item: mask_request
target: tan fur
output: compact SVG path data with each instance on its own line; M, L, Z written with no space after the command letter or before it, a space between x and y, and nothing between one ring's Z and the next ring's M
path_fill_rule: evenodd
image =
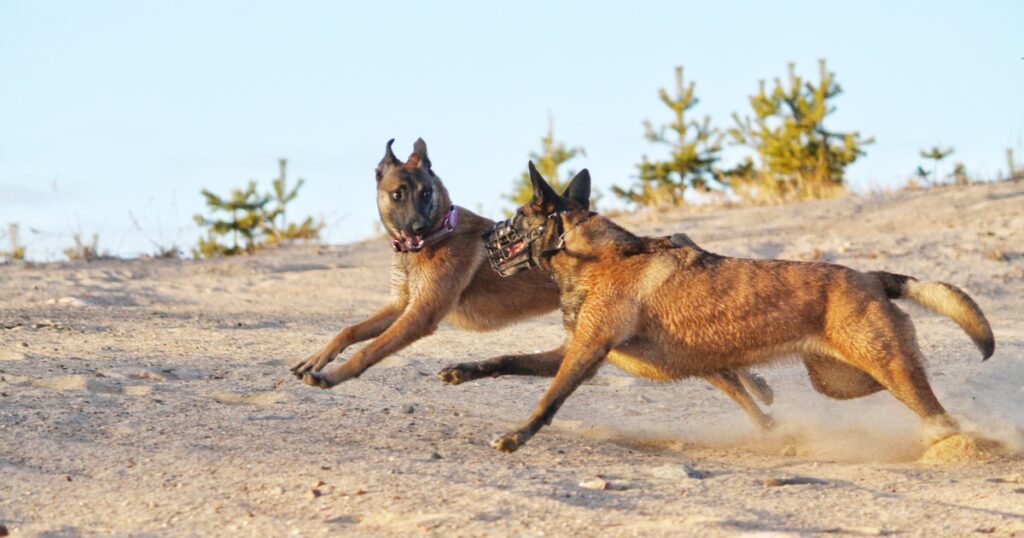
M930 390L911 320L890 299L885 282L875 273L864 273L835 264L729 258L710 253L684 241L668 245L663 241L635 236L606 219L583 210L564 210L557 218L561 219L565 247L540 264L559 284L566 318L574 320L574 329L556 378L524 426L494 442L497 449L513 452L550 420L587 372L606 359L631 373L656 380L670 380L767 364L795 355L803 358L815 389L837 400L858 397L885 389L947 436L958 427ZM987 322L975 303L961 291L948 285L910 282L905 295L958 321L973 338L992 338ZM536 228L566 204L565 199L543 206L536 200L520 209L524 216L522 234Z
M395 252L392 263L390 302L364 321L341 330L321 349L290 367L292 372L310 385L328 388L355 377L389 355L434 332L440 322L446 320L463 329L478 331L493 330L558 309L559 303L558 288L542 271L527 271L504 279L489 267L480 237L494 222L460 207L457 227L451 235L416 252ZM402 164L390 155L390 142L387 155L378 170L378 207L382 221L392 237L398 237L403 230L399 220L414 221L422 216L403 209L401 201L395 201L391 194L401 189L406 196L416 196L429 188L434 192L428 208L430 229L438 227L451 202L441 180L430 170L425 145ZM441 380L454 384L484 377L504 375L533 375L554 376L563 358L560 348L539 354L503 356L480 362L456 365L441 372ZM730 373L720 378L717 372L706 372L706 376L738 403L760 427L767 428L772 422L750 398L743 384L765 384L748 372ZM343 351L354 344L373 339L341 364L325 369ZM655 280L664 276L652 275Z

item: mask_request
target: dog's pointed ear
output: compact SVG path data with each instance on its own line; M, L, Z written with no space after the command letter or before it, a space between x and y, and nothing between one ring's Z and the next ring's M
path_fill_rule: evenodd
M530 178L533 189L533 196L530 204L535 207L549 209L558 205L558 195L551 187L541 175L531 160L528 164Z
M376 178L378 182L382 179L384 171L389 168L403 164L395 155L392 150L392 146L395 140L392 138L387 142L385 154L377 166L376 171Z
M562 198L572 201L580 205L584 209L589 210L589 203L591 188L590 174L586 168L576 174L563 193Z
M413 148L413 152L407 160L408 164L429 170L431 169L431 163L428 157L426 143L422 138L418 138L415 142Z

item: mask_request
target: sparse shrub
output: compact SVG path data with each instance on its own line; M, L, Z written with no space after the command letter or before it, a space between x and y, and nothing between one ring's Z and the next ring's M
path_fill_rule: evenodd
M539 152L530 152L529 156L543 177L550 178L549 183L556 191L561 192L575 175L576 171L570 170L564 176L559 172L562 165L580 155L586 156L584 148L567 146L564 142L556 141L555 137L553 120L549 119L548 130L541 140L541 148ZM524 171L514 182L512 193L504 197L516 207L524 205L531 200L533 191L529 173ZM506 211L507 217L512 213Z
M0 251L0 257L7 261L9 263L24 260L25 256L25 247L19 243L19 226L15 223L10 223L7 234L10 246L10 250L6 251Z
M672 111L673 119L671 123L655 128L650 121L644 121L645 137L650 142L668 146L669 154L666 160L650 160L645 154L638 166L638 182L627 190L613 185L612 190L617 196L635 204L644 206L669 204L678 206L684 204L686 191L707 192L719 181L713 166L719 159L722 136L718 131L710 126L710 118L705 116L702 121L687 120L686 113L700 102L694 95L695 82L684 85L683 68L679 65L675 69L675 81L674 96L664 89L659 89L659 99Z
M962 162L956 162L951 176L954 184L960 186L967 185L971 182L965 164Z
M176 246L172 246L155 250L151 256L151 257L161 259L175 259L179 258L181 254L181 250Z
M65 248L63 252L69 261L83 260L88 262L110 257L105 253L101 254L99 250L98 241L98 234L94 233L88 242L83 238L83 234L77 232L72 235L74 244L71 247Z
M198 244L192 253L197 257L226 256L252 252L265 246L300 239L317 239L323 225L307 218L300 224L288 224L284 218L287 204L296 198L299 188L305 183L301 178L291 192L286 188L285 173L286 159L279 159L280 175L273 183L273 193L259 194L256 181L250 181L245 189L233 189L227 198L223 198L206 189L201 190L211 214L224 214L224 218L208 217L198 214L194 216L196 223L207 228L207 236L198 238ZM221 243L222 237L230 237L230 244ZM276 201L275 207L269 208L270 203ZM281 223L276 223L280 217Z
M836 82L834 73L827 70L825 60L819 60L819 82L812 84L796 74L794 64L789 64L787 83L775 78L773 89L768 90L764 80L760 81L758 93L749 97L753 118L733 115L735 126L727 132L735 143L749 147L756 153L758 162L755 167L753 159L746 160L737 167L722 173L724 180L738 193L761 198L776 198L782 200L828 197L843 191L845 168L865 154L863 147L873 142L871 138L862 138L858 131L844 132L832 131L826 128L825 119L836 110L833 100L843 91Z
M155 240L145 232L132 211L129 211L129 216L136 230L152 244L154 249L153 253L150 257L164 259L177 259L182 252L176 244L167 244Z
M1013 148L1006 148L1006 154L1009 174L1008 179L1011 180L1015 180L1024 179L1024 164L1020 164L1016 162Z

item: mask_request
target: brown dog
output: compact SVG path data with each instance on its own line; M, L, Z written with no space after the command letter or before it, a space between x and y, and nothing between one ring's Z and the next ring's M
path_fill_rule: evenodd
M452 205L447 190L433 170L422 138L414 143L414 150L405 163L395 157L389 140L385 155L376 170L378 208L381 220L390 235L395 251L392 264L392 300L368 319L340 331L322 349L292 366L291 371L310 385L327 388L357 376L387 356L432 333L444 318L460 328L479 331L492 330L557 309L558 289L549 277L537 270L504 279L490 269L480 237L494 222ZM452 385L482 377L506 375L554 376L562 361L562 348L536 354L500 356L488 361L446 369L439 376ZM739 404L762 430L773 424L752 399L748 390L770 404L771 389L758 377L746 372L708 372L705 378ZM374 339L343 363L328 370L323 369L351 344Z
M885 389L946 436L958 427L934 396L925 373L912 322L890 299L906 297L953 319L969 334L986 359L995 351L990 326L976 303L960 289L940 282L920 282L911 277L881 272L861 272L835 264L729 258L707 252L693 245L676 246L663 240L639 237L588 210L589 174L585 169L572 182L563 197L554 192L530 163L535 197L509 220L498 224L484 238L496 271L509 276L535 264L552 276L559 287L569 341L554 381L523 427L498 439L494 448L512 453L551 420L567 397L606 359L637 376L667 381L766 364L788 355L801 356L816 390L835 399L857 398Z

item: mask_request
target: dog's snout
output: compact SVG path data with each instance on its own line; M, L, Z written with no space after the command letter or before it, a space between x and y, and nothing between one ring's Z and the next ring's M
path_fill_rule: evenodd
M420 235L425 235L430 229L428 224L422 223L417 223L412 228L413 233Z

